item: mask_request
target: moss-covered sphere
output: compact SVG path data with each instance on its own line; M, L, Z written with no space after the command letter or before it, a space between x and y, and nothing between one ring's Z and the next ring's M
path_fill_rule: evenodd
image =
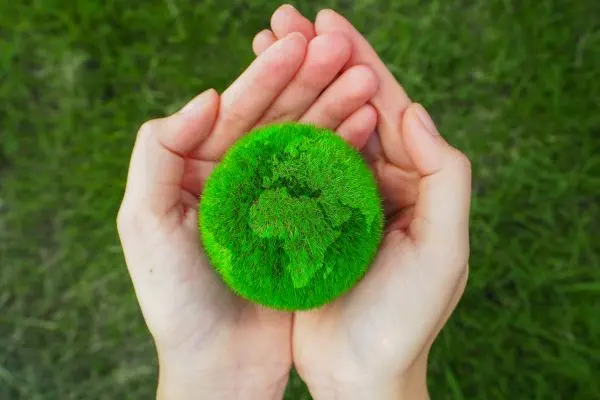
M383 223L381 201L374 178L359 153L333 132L310 125L287 123L258 128L242 138L228 151L206 182L200 203L199 225L203 246L212 264L225 281L236 293L249 300L273 308L287 310L311 309L332 301L352 287L364 275L376 252L381 239Z

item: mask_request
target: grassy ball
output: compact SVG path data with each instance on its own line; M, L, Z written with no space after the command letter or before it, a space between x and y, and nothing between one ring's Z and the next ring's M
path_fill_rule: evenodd
M309 309L328 303L348 290L364 275L377 250L382 235L383 213L375 179L359 153L333 132L310 125L289 123L261 127L245 136L232 146L206 182L200 203L199 223L203 246L212 264L225 281L236 293L249 300L273 308L287 310Z

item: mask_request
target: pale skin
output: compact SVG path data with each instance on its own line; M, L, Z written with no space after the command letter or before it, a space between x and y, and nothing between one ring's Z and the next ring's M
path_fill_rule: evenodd
M144 124L138 134L130 165L127 187L117 221L127 264L144 317L156 344L160 367L158 399L281 399L293 363L316 399L427 399L426 368L430 347L463 294L468 274L468 221L470 202L471 172L467 157L444 140L423 107L412 102L361 34L346 19L329 9L319 13L313 23L289 6L281 6L271 18L271 30L260 32L252 44L258 59L221 95L210 89L189 102L184 111ZM299 120L331 128L363 152L380 184L387 220L384 240L370 271L351 292L320 309L292 314L271 310L247 302L231 293L210 267L199 245L197 229L197 204L204 180L229 146L252 127L271 122Z

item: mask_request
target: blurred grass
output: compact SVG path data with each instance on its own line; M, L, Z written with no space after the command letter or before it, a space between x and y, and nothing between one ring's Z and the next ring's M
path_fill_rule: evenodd
M594 0L463 0L451 1L343 0L295 3L312 17L317 9L330 5L344 13L365 33L413 98L429 106L444 135L473 159L475 187L472 218L471 280L461 305L435 345L431 359L429 379L433 399L600 399L600 208L600 3ZM136 304L116 236L114 223L135 131L144 120L169 112L206 87L224 88L251 61L250 37L265 26L278 2L267 0L139 1L33 0L0 3L0 399L152 399L156 372L153 347ZM295 377L288 391L288 399L309 399L305 389Z

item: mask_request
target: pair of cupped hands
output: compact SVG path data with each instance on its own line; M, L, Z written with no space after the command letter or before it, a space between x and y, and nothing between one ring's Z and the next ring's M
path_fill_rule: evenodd
M427 359L432 343L456 306L464 290L468 273L468 219L470 204L471 173L468 158L445 141L423 107L412 102L363 36L342 16L331 10L321 10L313 24L290 5L283 5L272 15L271 28L256 35L252 45L257 58L221 95L209 88L172 115L144 123L138 133L130 164L126 192L116 221L131 277L146 322L156 344L159 363L158 399L281 399L293 364L316 399L425 399ZM301 121L332 129L361 151L377 179L384 202L386 225L384 239L367 275L348 293L320 309L293 313L277 311L244 301L228 289L210 265L199 244L197 206L204 182L227 149L242 135L259 125L285 121Z

